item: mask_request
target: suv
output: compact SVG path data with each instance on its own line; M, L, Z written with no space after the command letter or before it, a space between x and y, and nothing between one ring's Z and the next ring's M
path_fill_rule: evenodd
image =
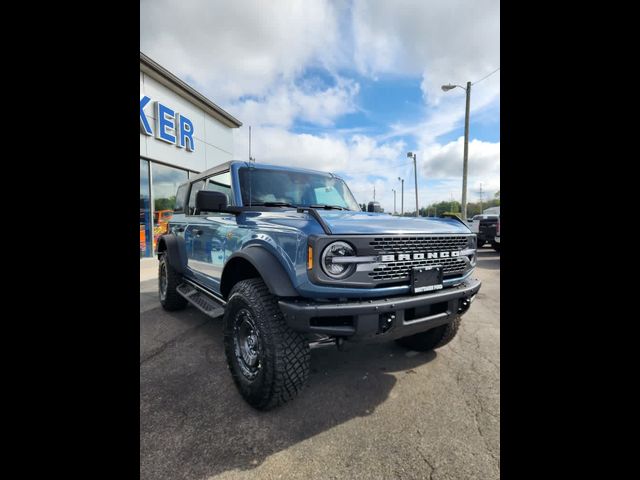
M306 383L310 367L310 346L366 340L395 341L408 348L424 352L445 345L455 336L461 320L480 288L480 281L471 277L476 263L476 237L460 219L398 217L362 211L345 182L334 174L295 168L232 161L201 173L178 187L175 207L168 232L158 240L160 302L166 310L182 309L189 303L211 317L223 316L224 344L228 367L241 394L251 406L265 411L292 399Z

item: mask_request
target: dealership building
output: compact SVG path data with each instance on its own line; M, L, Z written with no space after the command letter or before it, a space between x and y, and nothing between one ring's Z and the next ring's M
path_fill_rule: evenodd
M152 256L155 248L155 239L166 230L166 221L171 217L174 206L177 186L196 174L233 158L233 129L240 127L241 122L141 52L140 58L140 258Z

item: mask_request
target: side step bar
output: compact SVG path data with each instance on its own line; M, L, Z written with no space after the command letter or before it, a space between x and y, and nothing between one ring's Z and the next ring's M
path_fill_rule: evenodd
M217 302L193 286L187 283L181 283L176 289L180 295L205 314L212 318L216 318L222 316L224 313L224 308Z

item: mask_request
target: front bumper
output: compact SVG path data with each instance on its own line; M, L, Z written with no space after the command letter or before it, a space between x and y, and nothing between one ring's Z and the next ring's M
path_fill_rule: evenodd
M300 332L349 337L353 339L378 337L386 339L400 338L424 331L449 322L466 311L482 283L477 279L468 278L457 286L422 295L409 295L379 299L338 302L326 302L303 299L283 299L279 301L280 308L288 325L293 329Z

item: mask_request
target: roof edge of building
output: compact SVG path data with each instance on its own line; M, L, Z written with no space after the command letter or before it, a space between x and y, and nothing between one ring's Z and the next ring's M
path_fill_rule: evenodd
M230 127L235 128L242 126L242 122L230 114L200 93L169 71L150 58L142 52L140 52L140 63L142 71L150 75L175 92L188 100L200 105L203 109L209 111L211 115L218 119Z

